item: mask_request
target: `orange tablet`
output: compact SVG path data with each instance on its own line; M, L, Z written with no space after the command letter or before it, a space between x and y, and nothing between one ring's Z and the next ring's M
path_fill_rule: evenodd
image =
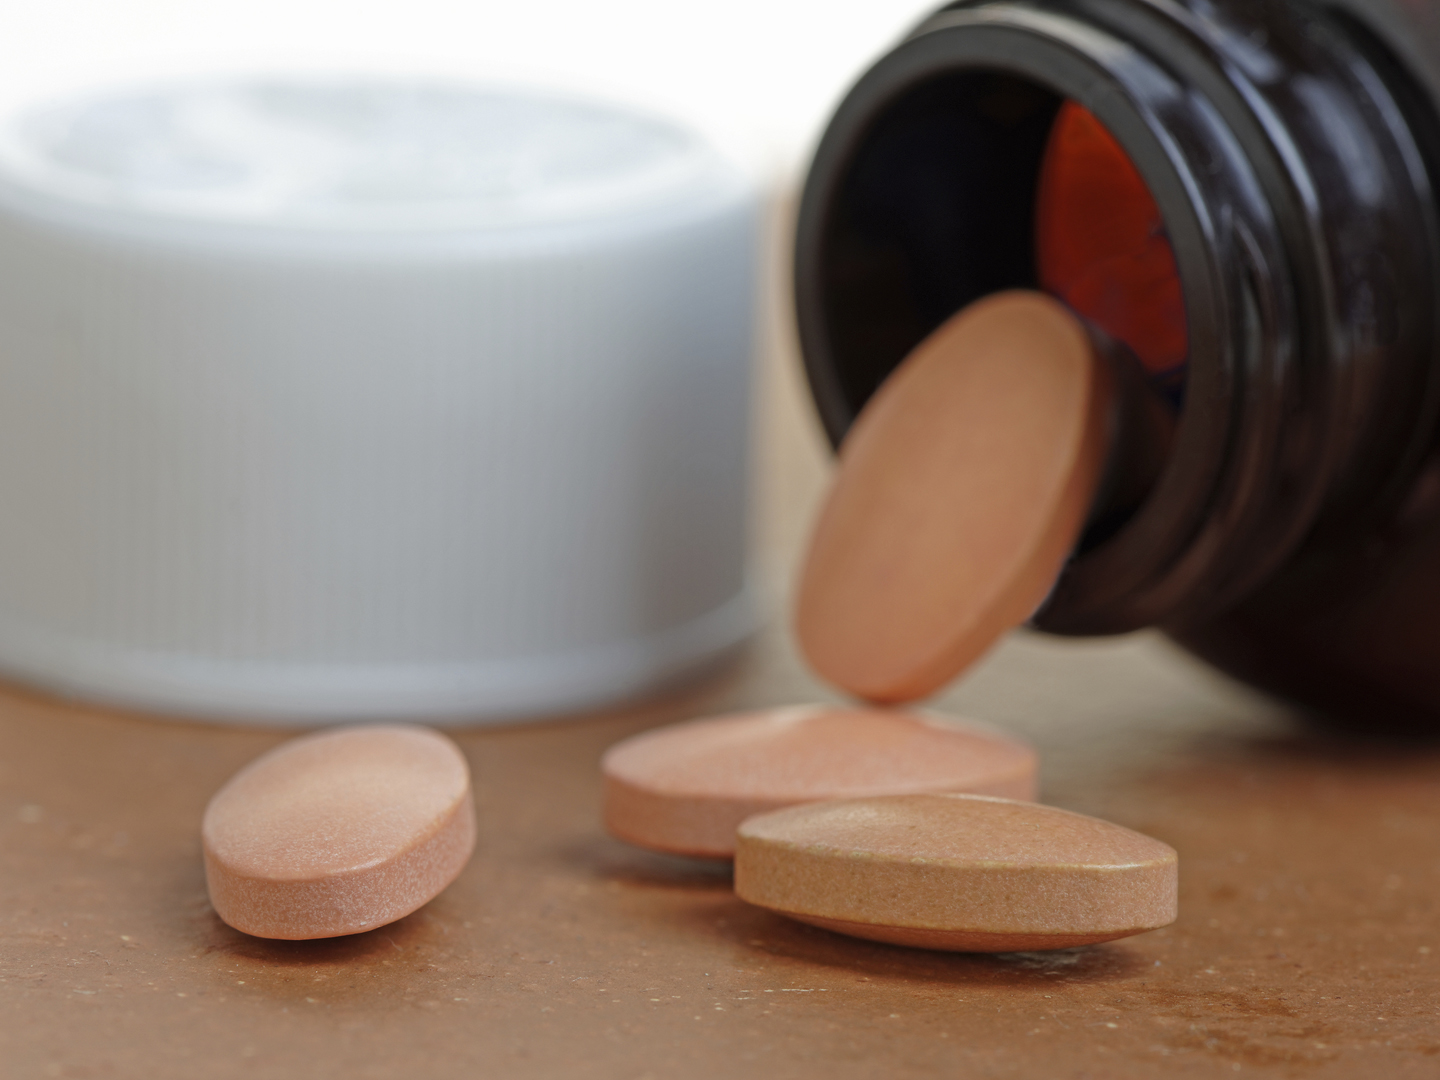
M336 729L294 739L261 756L230 779L210 801L201 825L208 889L215 912L230 926L255 936L291 940L342 936L375 928L405 916L432 899L460 874L475 843L475 817L468 765L456 744L437 731L412 725L377 725Z
M816 800L923 791L961 791L1030 799L1036 795L1037 757L1025 743L986 729L917 712L815 705L763 710L678 724L637 735L612 747L603 757L606 826L617 837L654 850L704 857L728 858L733 854L737 826L753 814Z
M1110 335L1129 346L1156 386L1173 397L1183 382L1188 353L1188 326L1182 287L1175 258L1158 204L1123 148L1095 116L1073 101L1063 104L1053 125L1042 167L1035 219L1037 267L1041 286Z
M856 937L927 948L981 952L1054 949L1113 940L1168 925L1177 917L1178 855L1163 842L1105 821L1048 806L975 796L929 794L809 804L751 818L739 828L734 882L739 898L808 923Z
M803 653L818 674L852 694L881 704L923 699L960 673L1008 630L1026 621L1045 599L1080 534L1101 473L1109 438L1112 392L1110 376L1083 324L1059 302L1041 293L1016 291L989 296L963 309L922 342L889 377L866 405L840 448L837 476L814 529L799 588L795 628Z

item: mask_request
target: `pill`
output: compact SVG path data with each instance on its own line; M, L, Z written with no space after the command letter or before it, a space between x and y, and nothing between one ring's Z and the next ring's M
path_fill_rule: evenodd
M1182 284L1161 213L1142 176L1119 143L1092 113L1072 101L1061 108L1052 128L1042 166L1035 221L1037 268L1042 286L1111 335L1127 344L1145 369L1162 386L1179 384L1188 355L1188 331Z
M737 826L753 814L816 800L929 791L975 792L1024 799L1035 798L1038 758L1028 745L997 733L910 711L816 705L763 710L688 722L634 736L612 747L603 757L605 824L613 835L640 846L667 852L713 858L732 858Z
M837 473L812 535L798 591L795 631L804 656L819 675L855 695L881 704L922 699L956 676L1008 630L1028 619L1047 595L1079 535L1099 479L1108 440L1111 380L1083 325L1057 301L1038 293L1009 292L982 299L950 319L918 346L876 391L840 447Z
M735 890L742 899L808 923L852 936L904 945L960 951L989 952L1044 950L1108 941L1164 926L1177 918L1177 853L1164 843L1109 822L1038 804L971 795L918 794L810 804L749 818L739 829L735 862Z
M258 758L232 777L211 799L202 822L203 851L211 903L219 917L235 929L264 938L309 939L353 934L384 925L413 912L441 892L459 874L474 848L475 820L468 765L456 745L438 732L415 725L349 727L294 739Z

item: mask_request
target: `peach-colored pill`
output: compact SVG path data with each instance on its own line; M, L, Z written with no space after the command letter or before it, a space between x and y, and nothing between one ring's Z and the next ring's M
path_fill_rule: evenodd
M688 722L637 735L614 746L604 756L606 826L617 837L650 849L702 857L731 858L739 824L754 814L815 800L927 791L962 791L1029 799L1036 795L1037 758L1030 746L995 733L906 711L817 705L772 709Z
M1110 380L1082 324L1059 303L1039 293L1008 292L977 301L945 323L917 347L874 394L840 448L838 473L814 531L799 590L796 627L802 651L819 675L861 698L892 703L923 698L953 678L1009 629L1027 620L1049 592L1081 529L1099 479L1108 438Z
M453 741L428 728L398 725L353 727L297 738L265 754L237 773L209 802L201 829L210 900L219 917L236 929L265 938L302 939L333 937L369 930L405 916L434 897L458 876L474 848L475 820L468 765Z
M1168 925L1177 915L1178 855L1162 842L1105 821L1038 804L969 795L920 794L820 803L790 808L748 819L739 829L735 863L735 889L742 899L811 924L853 936L917 947L980 952L1051 949L1108 941Z

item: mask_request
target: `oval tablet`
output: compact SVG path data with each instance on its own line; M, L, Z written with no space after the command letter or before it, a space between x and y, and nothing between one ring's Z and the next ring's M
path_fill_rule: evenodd
M617 837L647 848L692 856L728 858L734 854L736 828L751 815L816 800L929 791L962 791L1030 800L1036 793L1037 758L1030 746L999 734L935 720L915 712L817 705L763 710L684 723L636 735L614 746L604 756L606 827Z
M389 923L421 907L454 880L474 850L475 820L468 765L455 743L437 732L417 726L365 726L333 730L292 740L258 758L235 775L209 802L201 828L210 899L219 917L238 930L265 938L312 939L357 933Z
M880 703L924 698L958 674L1006 631L1028 619L1047 595L1079 535L1100 476L1107 443L1111 394L1108 376L1082 323L1058 302L1039 293L1011 292L980 299L946 322L915 349L876 391L840 447L838 472L814 530L799 589L795 630L805 656L820 676L858 696Z
M947 950L985 952L1052 949L1113 940L1170 924L1177 916L1178 856L1169 845L1112 823L1047 806L980 796L925 794L823 803L789 808L749 819L739 829L735 863L735 889L742 899L826 929L883 942Z

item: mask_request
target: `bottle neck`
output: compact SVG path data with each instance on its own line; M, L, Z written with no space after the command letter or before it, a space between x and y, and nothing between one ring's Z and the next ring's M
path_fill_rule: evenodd
M1073 99L1094 114L1128 153L1161 210L1183 291L1190 343L1184 401L1164 451L1135 434L1144 402L1122 411L1115 457L1164 453L1151 470L1117 459L1114 472L1151 477L1129 506L1097 507L1088 533L1036 622L1059 633L1108 633L1203 617L1236 602L1268 577L1315 531L1349 528L1398 499L1427 446L1440 399L1435 352L1440 340L1440 234L1430 176L1440 148L1427 98L1357 22L1294 2L1243 0L1186 4L1157 0L975 0L937 12L863 78L841 106L818 150L802 203L796 254L797 311L807 367L826 427L837 442L874 388L919 340L961 305L1000 287L1036 287L1034 206L1046 139L1061 102Z

